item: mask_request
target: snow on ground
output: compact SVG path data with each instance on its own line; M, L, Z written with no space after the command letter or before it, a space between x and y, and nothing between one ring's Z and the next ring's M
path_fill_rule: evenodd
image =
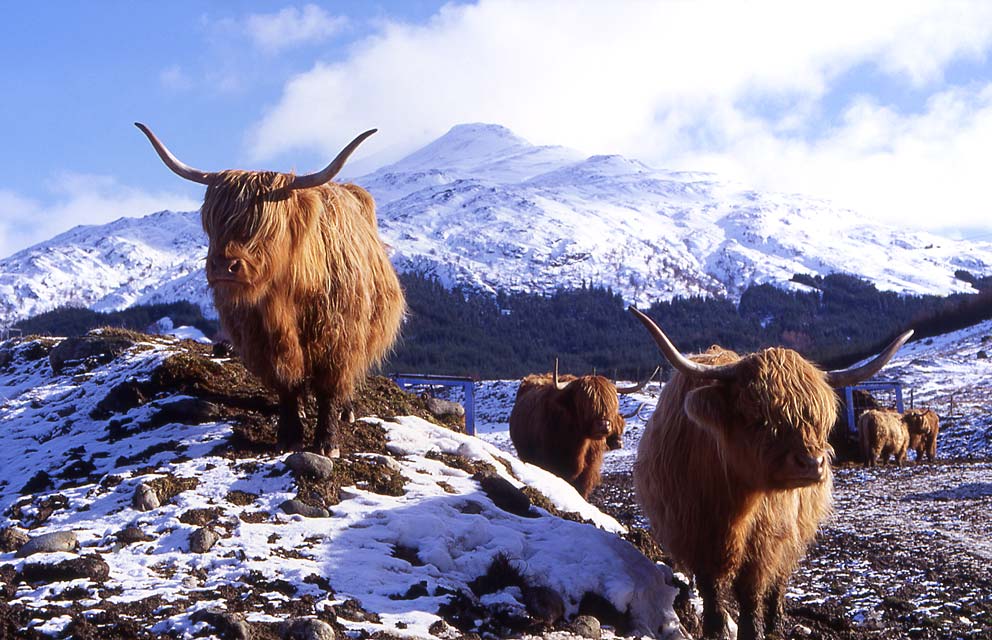
M457 594L471 593L468 583L484 574L496 555L505 554L530 583L550 587L564 598L567 616L574 615L584 594L597 593L633 617L635 633L681 637L672 605L676 593L669 568L651 562L614 533L624 528L586 502L566 483L488 443L412 417L365 419L387 432L389 454L353 454L348 457L383 465L402 476L402 495L385 495L360 485L343 487L329 517L290 516L282 506L299 490L282 454L232 455L217 449L231 434L233 425L222 419L193 425L159 419L190 398L180 395L153 398L117 413L108 391L131 388L150 378L167 359L183 352L186 344L164 337L150 337L106 365L70 367L54 374L45 347L29 341L0 351L0 420L7 445L0 452L0 529L17 524L34 537L51 532L74 532L78 549L20 557L13 551L0 554L0 567L24 573L32 563L52 565L79 557L96 557L107 563L110 577L96 585L86 579L20 582L7 603L38 612L31 626L46 634L61 635L74 617L58 613L73 602L93 610L160 597L147 622L152 631L189 639L210 629L207 621L194 621L196 612L225 606L224 588L249 589L247 584L282 585L249 591L265 605L245 605L249 623L276 622L303 599L317 612L353 599L377 616L362 620L337 619L349 629L429 638L440 607ZM508 484L535 487L560 510L578 513L590 523L561 519L533 506L530 518L502 510L469 472L447 465L439 455L489 463ZM483 597L481 606L524 612L519 589L512 587ZM138 511L132 500L141 485L173 487L155 509ZM201 553L193 552L191 535L205 527L220 535L214 547ZM140 531L140 540L122 542L121 533L131 526Z

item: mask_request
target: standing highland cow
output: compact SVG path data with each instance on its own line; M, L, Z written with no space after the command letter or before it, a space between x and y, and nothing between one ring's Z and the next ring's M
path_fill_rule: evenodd
M269 171L230 170L210 173L194 169L177 160L145 125L137 123L167 167L181 177L207 186L200 216L210 242L205 271L223 327L249 370L278 392L280 403L278 442L283 449L300 449L303 445L303 427L300 416L300 400L309 387L316 399L317 415L314 448L330 455L337 455L337 416L332 413L350 403L356 384L390 349L398 334L405 307L402 289L378 234L374 202L369 193L355 185L330 182L357 146L375 131L367 131L356 138L322 171L302 176Z
M903 414L903 419L909 434L909 441L908 448L916 452L916 462L920 463L925 455L931 463L936 459L936 448L939 431L939 419L936 413L930 409L916 409L908 411Z
M864 466L874 466L878 461L882 464L887 464L891 455L897 465L900 466L905 462L910 439L907 427L899 413L892 410L876 410L872 409L862 414L858 420L858 429Z
M536 374L525 377L520 384L509 420L511 438L521 460L537 465L568 481L586 499L600 482L600 471L604 452L621 448L626 416L620 415L618 394L634 393L642 389L654 375L633 387L619 388L603 376L591 375L578 377L570 375L559 376L557 360L553 374Z
M790 349L772 348L741 357L716 345L703 355L685 358L648 317L631 307L631 312L644 324L676 372L664 388L641 441L634 469L635 490L655 536L678 566L692 572L703 601L703 633L706 638L727 638L729 634L725 601L731 589L740 607L738 638L748 640L775 633L783 616L786 584L830 507L832 480L828 434L836 419L837 398L831 387L853 384L878 372L912 333L905 333L868 364L849 370L825 373Z

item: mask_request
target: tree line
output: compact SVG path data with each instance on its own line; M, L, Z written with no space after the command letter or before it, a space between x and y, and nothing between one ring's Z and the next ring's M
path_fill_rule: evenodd
M409 309L399 342L383 367L383 371L476 376L480 378L513 378L550 370L557 356L563 372L582 374L595 372L625 379L641 378L661 363L661 356L647 332L627 311L622 296L608 289L592 286L543 294L501 292L494 296L459 287L448 289L434 278L413 272L400 275ZM687 297L658 302L645 309L681 350L689 354L716 344L744 353L770 346L788 346L828 368L842 367L873 354L904 329L915 328L917 339L958 329L992 317L992 283L988 278L968 280L979 292L946 296L908 296L879 290L871 283L849 275L835 274L824 277L797 275L792 280L806 287L792 291L769 285L753 285L745 290L739 302L717 298ZM26 333L76 336L98 326L120 326L141 331L165 315L177 325L193 325L210 337L217 332L217 323L203 318L195 304L183 303L138 306L119 312L101 313L79 308L61 308L15 324Z

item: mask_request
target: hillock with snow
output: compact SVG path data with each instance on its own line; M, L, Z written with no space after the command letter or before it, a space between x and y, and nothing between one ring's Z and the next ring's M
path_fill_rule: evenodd
M625 528L584 501L567 483L484 442L437 423L419 398L407 395L386 379L372 377L355 402L360 420L343 434L343 456L336 460L274 451L276 399L253 380L238 362L200 343L107 329L75 339L19 339L0 344L0 417L6 445L0 454L0 637L151 637L319 637L330 629L358 637L452 637L471 632L498 635L568 628L578 614L594 614L613 634L682 637L673 606L677 592L670 569L649 559L625 539Z

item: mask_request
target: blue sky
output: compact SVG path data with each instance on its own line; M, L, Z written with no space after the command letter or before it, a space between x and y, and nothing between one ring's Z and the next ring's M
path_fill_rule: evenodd
M710 171L761 188L827 198L886 222L992 240L987 156L992 144L992 2L911 0L896 3L693 2L575 2L571 0L483 0L477 3L401 2L176 2L21 3L5 7L0 50L4 64L0 110L0 257L78 224L95 224L165 208L194 209L203 189L183 182L164 169L132 122L145 121L183 161L206 170L235 167L309 171L324 165L353 135L372 126L381 129L356 155L353 170L369 170L429 142L456 123L478 121L502 123L536 144L562 144L589 153L621 153L663 168Z

